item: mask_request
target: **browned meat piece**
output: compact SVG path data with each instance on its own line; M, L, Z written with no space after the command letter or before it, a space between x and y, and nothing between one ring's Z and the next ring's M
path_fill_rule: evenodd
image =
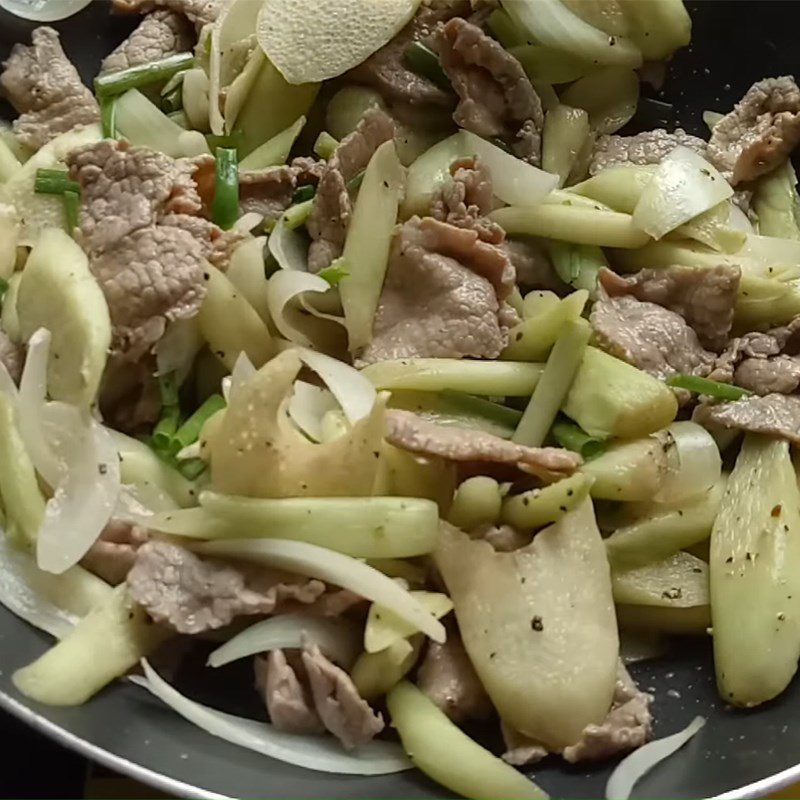
M145 148L131 148L124 143L107 140L72 151L67 160L71 175L82 187L82 203L80 221L83 246L90 258L90 266L107 299L113 326L112 355L132 363L147 353L163 334L168 321L193 316L198 310L205 295L204 277L208 259L221 265L240 234L223 232L209 221L199 216L203 206L194 176L204 161L177 160Z
M704 425L718 425L728 429L737 429L775 436L787 439L795 444L800 444L800 396L777 394L762 396L752 396L733 402L714 404L702 404L697 406L693 414L693 420Z
M318 272L331 264L342 252L350 219L352 204L347 186L348 182L364 170L380 145L394 138L394 124L391 118L379 109L370 109L365 114L355 131L342 140L325 167L319 182L313 211L307 224L312 241L309 253L309 271Z
M681 315L696 333L702 345L710 350L721 351L727 344L732 326L741 273L740 267L722 265L712 268L699 268L676 266L664 269L646 269L627 279L607 269L601 270L598 279L610 297L629 295L641 301L654 303Z
M652 696L640 691L621 662L612 705L604 721L598 725L590 725L585 728L579 741L575 744L565 748L561 756L570 763L584 761L605 759L637 748L646 743L652 732L652 715L650 711Z
M672 134L663 129L657 129L632 136L602 135L597 139L589 168L590 176L610 167L633 165L656 165L678 145L690 148L702 156L706 155L706 142L679 129Z
M262 695L272 724L278 730L296 734L312 734L324 732L325 728L315 709L309 688L300 680L294 667L288 663L287 656L280 650L273 650L266 657L256 656L254 663L256 682L256 687Z
M540 243L531 238L506 239L505 247L516 275L516 282L525 292L533 290L547 290L555 292L561 296L570 293L570 287L559 278L554 269L548 255Z
M480 231L457 227L429 218L421 219L414 217L403 225L393 242L385 281L373 328L373 340L361 356L360 363L365 364L383 360L418 356L496 358L506 345L508 328L515 323L515 314L506 314L504 301L513 286L513 269L504 248L481 240Z
M535 448L519 445L484 432L440 425L427 421L410 411L391 409L386 414L388 431L386 437L388 442L403 449L423 455L436 456L458 462L485 462L514 465L521 471L535 475L547 482L552 482L572 473L581 465L581 458L576 454L565 450L553 448Z
M487 139L499 138L508 143L515 155L527 162L539 166L541 158L541 134L544 118L541 101L519 62L498 43L476 26L461 18L454 18L436 32L436 44L442 65L460 99L453 118L459 126Z
M714 126L708 146L709 161L734 185L744 181L751 181L771 171L782 163L800 141L800 89L791 76L761 80L754 84L731 112L724 117Z
M153 425L159 419L162 406L159 384L156 378L157 366L155 356L151 354L132 364L119 358L111 358L107 363L102 382L99 401L101 413L106 424L114 429L136 436L151 433Z
M371 86L380 92L384 99L396 106L405 106L411 110L429 107L449 109L454 105L454 97L425 77L407 67L404 53L412 43L418 41L427 42L438 24L457 15L467 15L470 11L470 4L465 0L456 0L454 2L437 3L435 7L422 5L414 19L386 45L348 73L347 77L353 81Z
M166 623L180 633L195 634L225 626L237 616L274 613L287 601L293 600L311 604L323 594L325 586L321 581L305 579L275 570L244 565L237 566L214 559L202 559L183 547L163 541L152 541L139 548L134 565L126 577L130 596L156 621Z
M146 16L132 34L103 60L100 73L113 73L130 67L148 63L173 55L192 50L195 43L194 31L184 17L167 10L160 10Z
M510 727L501 721L501 730L506 750L501 756L504 761L515 766L523 766L537 763L548 755L547 749L539 743Z
M0 76L0 87L21 116L13 124L15 133L22 144L36 150L59 135L79 126L100 122L99 107L91 91L82 83L78 72L66 56L61 46L58 33L50 27L39 27L32 32L32 46L15 44Z
M214 23L227 0L113 0L113 7L115 11L123 13L148 13L156 9L163 8L184 16L195 25L198 30L208 23Z
M0 330L0 361L5 367L14 382L19 383L25 359L25 352L24 347L13 342L4 331Z
M492 705L469 659L459 635L450 630L444 644L430 642L424 659L419 669L417 683L420 689L451 719L456 722L461 722L471 719L484 719L491 714Z
M784 355L778 355L773 358L763 359L751 358L743 360L736 368L733 381L736 385L760 395L767 395L775 393L788 394L795 392L800 384L800 358Z
M116 585L122 583L135 562L137 550L151 538L149 532L141 526L117 520L113 520L107 524L100 537L93 545L81 561L81 565L111 584Z
M325 162L305 157L294 158L290 165L272 167L261 170L240 172L240 206L242 213L254 212L261 214L268 219L277 219L291 204L294 193L300 185L317 185L326 168Z
M653 303L640 301L631 296L609 297L602 289L590 315L590 321L599 344L603 349L660 379L664 379L676 373L680 373L707 376L714 366L714 355L702 347L695 332L680 315Z
M302 654L302 662L306 672L310 686L315 708L326 729L339 739L346 749L353 749L372 740L385 726L381 716L375 713L366 701L360 695L352 680L346 672L331 662L322 654L317 645L313 644L305 647Z

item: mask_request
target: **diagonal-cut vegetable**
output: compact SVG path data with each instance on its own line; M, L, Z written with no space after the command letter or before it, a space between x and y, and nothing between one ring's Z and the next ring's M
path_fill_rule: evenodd
M393 611L377 604L373 604L370 608L364 633L364 648L367 653L377 653L390 647L396 643L411 636L416 632L416 628L399 618ZM453 608L453 603L447 595L438 592L418 591L411 591L410 594L436 619L440 619L448 614Z

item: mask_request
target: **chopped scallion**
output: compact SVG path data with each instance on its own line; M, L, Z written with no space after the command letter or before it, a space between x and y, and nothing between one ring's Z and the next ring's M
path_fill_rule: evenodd
M36 174L34 187L35 193L50 194L61 194L70 191L80 195L80 187L78 183L70 179L66 170L42 169L38 169Z
M194 443L198 440L203 427L209 418L227 405L222 395L214 394L203 403L176 432L174 438L178 451Z
M330 134L323 130L319 135L313 147L313 152L321 158L326 160L330 159L338 146L339 142Z
M116 72L99 76L94 81L95 92L98 98L103 99L121 94L133 88L140 88L144 86L169 80L178 72L191 68L194 64L194 55L190 52L177 54L161 59Z
M436 53L420 42L413 42L406 50L404 54L405 62L412 71L428 79L439 87L449 91L452 87Z
M559 419L554 424L551 430L552 436L560 446L580 454L587 461L597 457L603 453L606 448L606 443L601 439L590 435L570 420L564 419Z
M309 185L307 186L303 186L297 189L294 194L292 200L292 204L299 204L313 199L316 193L315 187Z
M200 476L207 468L208 464L201 459L197 458L198 459L190 459L178 463L177 468L180 473L189 480L194 480Z
M71 236L78 225L79 217L80 197L78 193L73 191L65 191L63 194L63 199L67 229Z
M720 382L697 376L684 374L677 374L666 379L666 384L673 388L678 388L724 400L735 401L749 396L753 393L740 387Z
M117 138L116 119L116 98L113 97L103 100L100 105L101 115L102 130L104 138L108 138L113 139Z
M342 258L338 258L328 267L321 270L318 274L332 286L337 286L343 278L347 277L350 273L349 267L346 261Z
M224 230L229 230L237 220L239 215L239 181L237 152L235 148L216 148L216 174L215 191L212 210L214 222Z

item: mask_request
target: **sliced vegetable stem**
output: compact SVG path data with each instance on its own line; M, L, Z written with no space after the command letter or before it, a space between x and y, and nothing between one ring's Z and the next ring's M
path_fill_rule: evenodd
M580 454L586 461L597 457L603 453L606 447L605 441L601 438L592 436L584 431L576 424L566 419L560 419L555 422L551 430L552 435L560 446Z
M61 194L70 191L80 194L80 187L78 183L70 179L66 170L50 169L39 169L36 174L34 187L35 193L48 194Z
M683 389L723 400L734 401L752 395L752 392L740 387L693 375L683 374L677 374L666 379L666 384L671 387Z
M224 230L229 230L239 217L239 179L238 174L237 151L233 148L216 148L216 176L215 191L213 203L213 221Z
M417 41L411 44L405 51L404 58L407 64L412 71L428 79L439 87L449 91L452 87L450 82L442 67L437 54L421 42Z
M321 158L326 160L331 158L339 143L331 134L326 131L322 131L317 138L313 147L313 152Z
M181 449L197 441L199 437L203 427L209 418L226 406L224 398L220 395L214 394L203 403L175 433L174 440L179 444Z
M70 190L64 192L63 197L67 230L71 236L78 226L79 216L80 198L78 193Z
M167 81L177 73L192 67L194 63L194 57L191 52L177 54L161 59L116 72L97 77L94 82L95 92L98 98L102 100L125 92L133 88L138 88L162 81Z

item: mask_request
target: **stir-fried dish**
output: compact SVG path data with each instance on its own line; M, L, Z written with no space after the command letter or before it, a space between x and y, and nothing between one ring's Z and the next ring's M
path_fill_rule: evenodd
M709 109L706 138L637 124L640 88L663 80L665 62L690 39L690 20L680 0L325 0L115 0L111 13L139 15L134 32L105 58L91 88L83 84L52 27L40 27L14 47L0 74L0 87L20 115L0 132L0 492L3 514L0 600L60 641L13 676L18 691L41 703L76 706L124 675L212 734L293 764L335 773L384 774L417 766L449 789L470 797L542 797L525 772L550 753L574 764L638 753L614 772L607 795L626 798L644 770L686 742L704 720L653 739L652 698L633 682L624 664L681 647L681 636L713 637L717 684L724 703L749 708L778 697L795 674L800 648L800 497L791 446L800 443L800 223L791 152L800 139L800 90L791 76L759 79L732 110ZM219 707L203 707L170 684L167 665L190 636L209 651L208 671L244 658L253 662L253 720L224 713L225 679L219 678ZM502 734L506 749L493 754L463 732L477 722Z

